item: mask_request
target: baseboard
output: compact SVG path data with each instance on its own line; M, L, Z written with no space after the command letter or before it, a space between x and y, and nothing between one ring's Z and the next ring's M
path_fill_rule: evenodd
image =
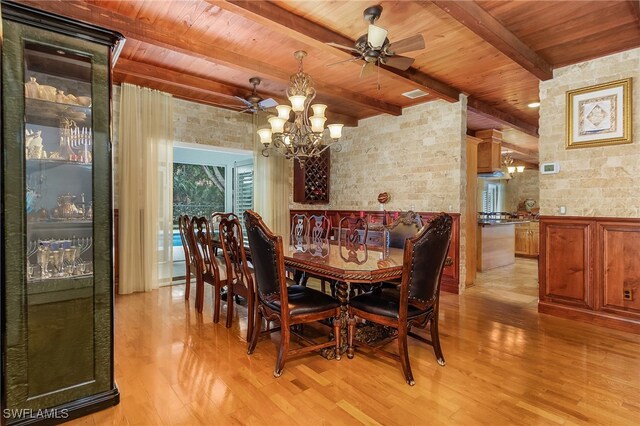
M66 413L64 418L60 417L56 418L34 418L18 419L7 423L7 426L26 425L36 425L41 426L55 425L85 416L111 407L117 405L120 401L120 394L118 388L114 386L111 390L47 409L48 413Z
M636 334L640 334L640 321L628 318L612 315L598 311L594 311L540 301L538 304L538 312L568 319L589 323L595 325L632 333Z

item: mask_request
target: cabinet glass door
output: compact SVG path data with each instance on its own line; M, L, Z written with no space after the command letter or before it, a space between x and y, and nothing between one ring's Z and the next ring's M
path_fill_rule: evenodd
M41 21L36 25L26 25L22 9L11 15L17 19L8 19L3 5L2 100L3 260L3 298L5 342L4 381L6 408L34 410L55 407L74 409L99 395L117 395L113 380L111 176L109 59L111 46L76 36L74 31L51 31Z

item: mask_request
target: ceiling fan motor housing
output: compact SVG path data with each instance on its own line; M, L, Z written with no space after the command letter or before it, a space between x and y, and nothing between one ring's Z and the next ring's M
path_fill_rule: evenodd
M363 13L364 19L368 22L372 24L374 24L381 15L383 9L381 5L377 5L366 8Z

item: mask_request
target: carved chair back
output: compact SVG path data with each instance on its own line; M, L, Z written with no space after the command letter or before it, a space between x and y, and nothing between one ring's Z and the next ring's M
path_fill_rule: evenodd
M212 261L214 257L210 227L208 219L205 217L193 217L191 223L195 240L195 245L194 249L196 262L196 266L203 276L212 278L218 275L217 266L216 262Z
M184 252L185 258L185 262L194 264L194 253L190 250L189 243L187 239L190 231L190 220L188 215L180 215L178 219L178 227L182 245Z
M258 214L251 210L246 210L243 216L251 253L251 257L255 275L255 284L256 292L260 301L281 300L282 316L288 309L288 297L286 287L286 283L282 237L275 235L266 225Z
M227 280L227 284L232 286L236 289L240 290L244 289L243 297L249 297L253 292L253 282L249 268L243 243L243 237L241 225L237 216L233 214L227 214L221 218L219 226L219 234L226 266Z
M238 218L238 217L235 213L213 212L211 215L211 223L212 239L215 241L219 241L218 233L219 229L219 225L223 219L227 219Z
M406 239L415 236L423 226L420 215L412 211L408 211L400 215L392 224L388 226L389 232L389 246L396 248L403 248L405 243Z
M291 240L291 244L300 245L304 243L306 238L308 238L310 226L309 219L306 215L302 214L295 214L291 219L291 230L290 234Z
M423 227L421 231L412 238L407 239L404 249L403 266L403 273L400 294L400 310L405 313L409 303L423 310L430 308L437 302L440 289L440 281L451 238L452 226L452 217L442 212L430 220L427 226Z
M339 224L339 230L338 234L339 242L348 248L355 249L361 244L365 244L367 241L368 227L368 221L364 218L351 215L340 219Z
M331 222L329 218L325 215L311 215L309 218L309 235L312 242L320 240L324 240L328 238L331 232Z

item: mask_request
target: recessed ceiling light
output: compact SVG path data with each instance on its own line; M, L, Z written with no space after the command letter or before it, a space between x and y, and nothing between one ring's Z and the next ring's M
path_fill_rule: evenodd
M526 105L530 108L538 108L540 106L540 102L533 102Z
M428 95L428 92L425 92L419 89L415 89L415 90L403 93L402 92L402 96L404 96L408 98L413 99L421 97Z

